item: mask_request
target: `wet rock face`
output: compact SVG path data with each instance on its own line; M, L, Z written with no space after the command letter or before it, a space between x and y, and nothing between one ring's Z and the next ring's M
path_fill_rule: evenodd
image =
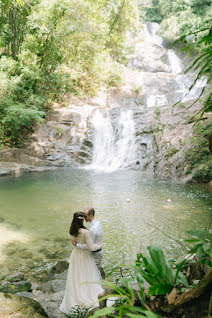
M69 166L71 167L88 162L91 156L92 142L91 133L88 128L88 122L86 116L84 113L84 108L79 107L78 114L75 110L76 104L67 108L60 108L52 113L48 121L43 125L38 126L29 143L27 149L33 156L41 158L46 164L60 167Z
M131 59L130 64L130 65L133 69L137 69L141 71L154 73L161 72L171 72L172 71L170 66L168 54L166 49L158 45L154 45L154 46L150 43L146 42L144 47L143 43L137 43L135 47L135 57Z

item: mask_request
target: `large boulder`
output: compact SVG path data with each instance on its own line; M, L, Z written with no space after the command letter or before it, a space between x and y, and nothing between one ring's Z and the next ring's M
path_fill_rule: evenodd
M48 317L44 310L39 303L34 300L27 298L5 293L0 293L0 317L3 318L38 318Z
M53 275L57 274L60 274L65 272L68 268L69 266L69 262L65 259L61 259L63 260L58 261L51 269L46 278L46 281L49 281L55 278L57 278ZM62 279L58 277L57 277L58 279Z
M42 292L47 293L55 293L65 290L66 280L56 279L58 280L52 280L45 283L40 286L39 288Z

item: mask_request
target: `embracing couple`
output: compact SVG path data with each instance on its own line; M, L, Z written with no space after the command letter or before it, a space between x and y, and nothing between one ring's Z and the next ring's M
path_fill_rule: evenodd
M103 254L102 247L102 228L100 222L95 219L95 212L93 208L87 208L82 212L75 212L72 221L69 232L71 236L71 243L75 246L70 257L64 298L60 306L60 310L65 314L69 314L71 310L74 306L91 307L98 305L98 295L103 292L103 290L100 282L101 278L100 270L102 271L100 265ZM89 231L83 224L84 220L90 223Z

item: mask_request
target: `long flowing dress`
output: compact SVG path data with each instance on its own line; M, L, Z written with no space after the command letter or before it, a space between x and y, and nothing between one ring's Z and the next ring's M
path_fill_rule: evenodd
M100 248L100 244L93 244L90 237L88 229L80 229L77 237L71 237L75 242L83 244L87 244L89 250L74 247L71 255L69 261L69 267L67 277L65 292L60 308L61 311L66 314L69 314L72 309L76 306L89 307L93 307L98 305L98 295L103 292L103 290L100 281L100 277L98 269L95 262L91 251L96 250Z

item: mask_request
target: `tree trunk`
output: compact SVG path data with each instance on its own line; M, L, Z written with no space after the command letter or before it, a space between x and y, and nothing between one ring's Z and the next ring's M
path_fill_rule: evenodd
M201 280L197 286L191 290L183 293L177 298L173 305L161 306L160 309L165 312L171 312L175 310L175 309L188 303L189 302L194 300L201 296L207 289L212 283L212 268L209 269L209 270Z

